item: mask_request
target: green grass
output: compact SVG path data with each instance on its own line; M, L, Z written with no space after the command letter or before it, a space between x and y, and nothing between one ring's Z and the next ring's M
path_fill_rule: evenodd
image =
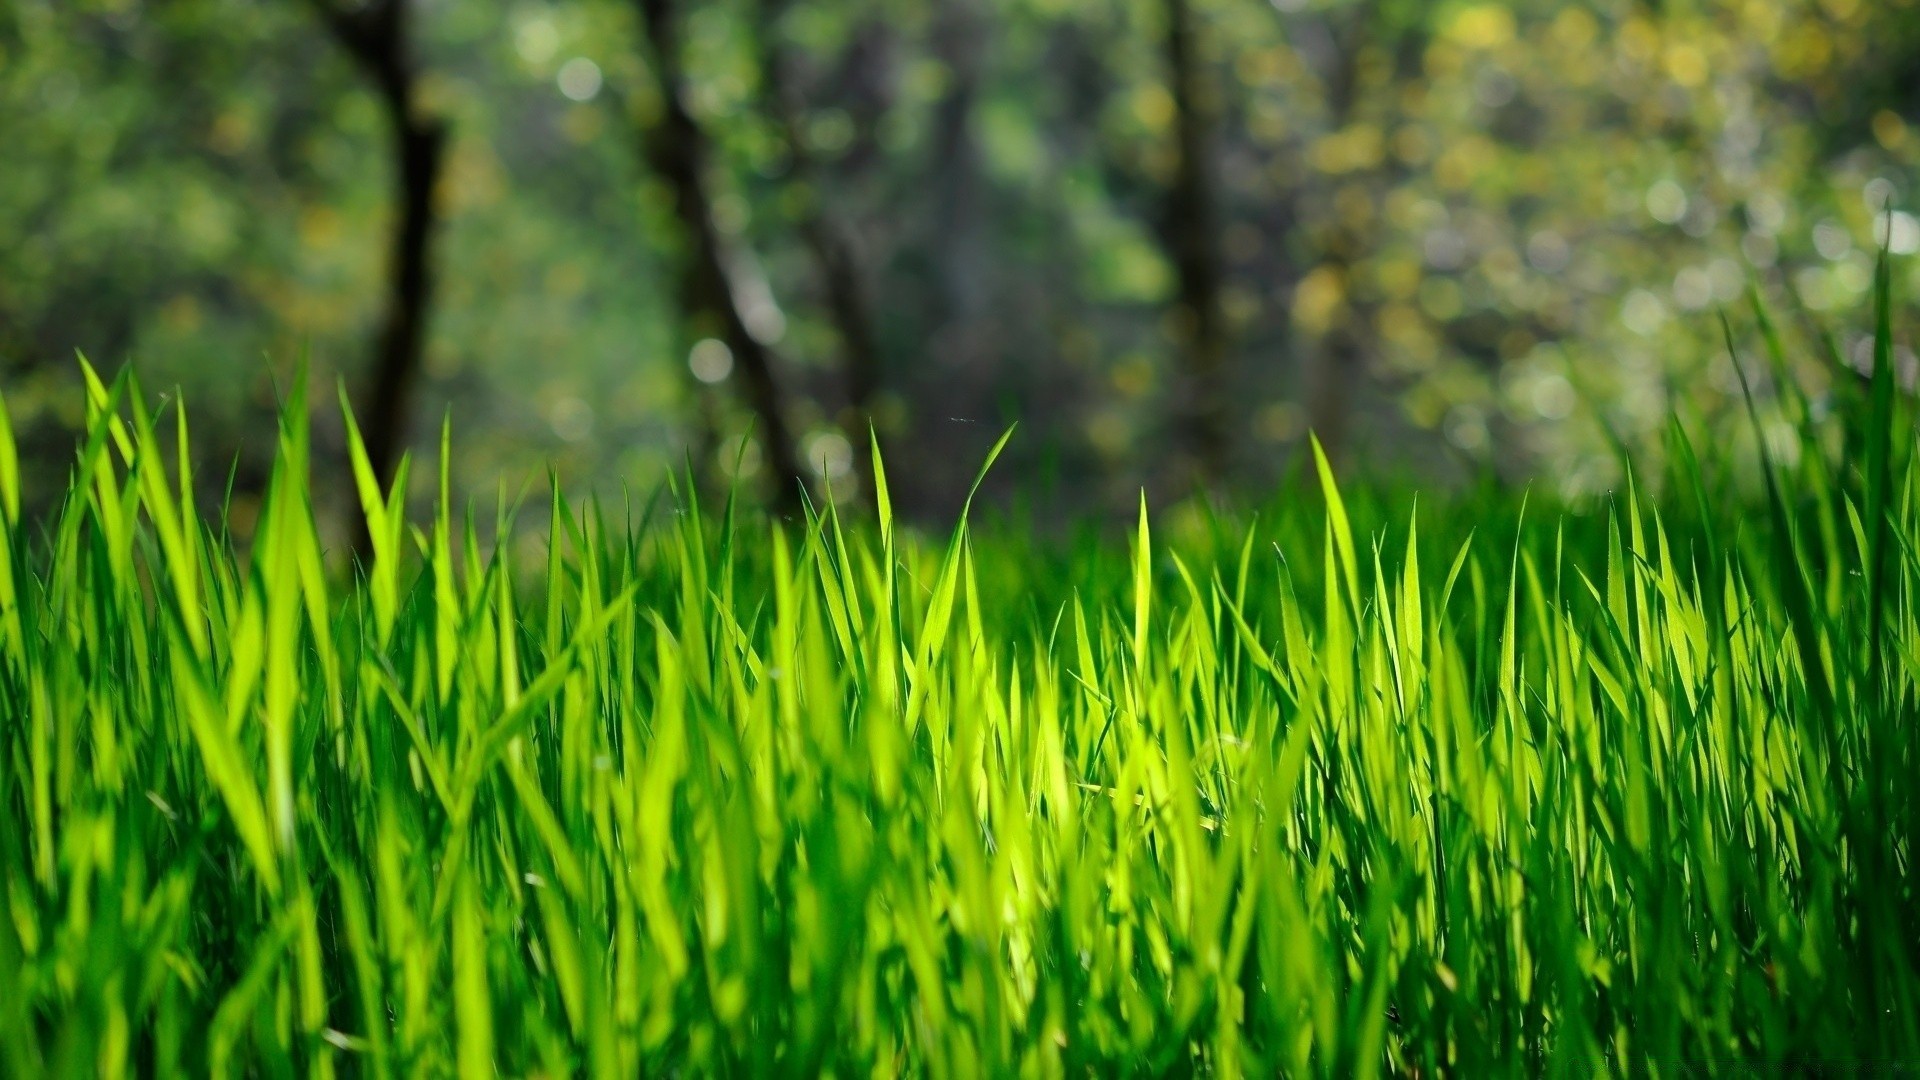
M1796 424L1805 450L1741 494L1737 454L1673 426L1663 467L1599 503L1568 507L1487 490L1423 497L1318 478L1256 516L1142 515L1133 539L1037 544L1011 525L925 538L892 521L883 488L877 522L825 516L785 529L732 506L704 514L671 491L649 507L575 510L556 493L545 563L515 564L446 500L420 529L356 462L376 553L364 572L342 573L317 539L301 399L288 401L272 485L245 550L190 502L185 421L158 435L135 383L90 381L91 419L64 507L37 525L22 521L11 435L0 442L0 1073L35 1074L670 1075L1680 1075L1860 1062L1920 1064L1920 923L1912 879L1920 644L1920 474L1911 460L1913 410L1894 385L1885 273L1875 376L1866 386L1835 370L1839 418L1823 420L1776 370L1753 415Z

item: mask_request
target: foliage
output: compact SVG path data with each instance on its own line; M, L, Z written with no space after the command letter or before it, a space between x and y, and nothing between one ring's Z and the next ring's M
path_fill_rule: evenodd
M0 442L0 1048L12 1073L644 1073L1077 1075L1108 1071L1359 1076L1719 1072L1920 1059L1920 975L1912 875L1920 471L1911 457L1914 409L1893 378L1889 273L1882 267L1871 384L1842 377L1844 426L1809 409L1774 352L1751 420L1789 422L1797 457L1769 456L1756 503L1725 450L1671 427L1668 466L1593 504L1474 491L1418 503L1394 488L1336 487L1322 459L1317 500L1295 495L1255 517L1141 515L1130 546L1093 536L1054 550L1009 522L920 537L895 520L883 482L875 522L845 521L830 507L797 528L692 505L678 489L623 511L551 497L547 551L486 550L449 495L450 441L442 434L436 516L420 530L359 463L373 558L346 583L331 573L312 518L306 402L297 388L282 411L276 467L250 550L194 506L185 420L165 439L135 379L87 380L89 423L61 511L41 532L22 522L12 433Z
M1355 338L1360 443L1520 475L1543 471L1576 492L1621 481L1583 399L1639 450L1658 455L1669 410L1689 411L1722 438L1741 421L1737 383L1698 314L1738 297L1750 269L1818 312L1857 303L1869 287L1876 213L1911 192L1918 138L1913 0L1528 0L1416 4L1402 0L1194 0L1204 72L1220 117L1214 141L1241 473L1255 488L1306 447L1305 376L1342 331ZM1168 453L1161 427L1180 327L1160 208L1176 145L1158 3L1141 0L796 0L771 22L759 0L688 4L689 106L715 135L716 223L761 265L792 372L802 444L833 429L837 344L799 223L817 195L860 241L886 363L881 435L916 457L895 498L916 517L957 501L992 425L1018 415L1029 431L1014 464L1052 460L1068 480L1062 499L1122 508ZM379 307L387 167L379 109L300 0L17 0L0 13L0 100L11 156L0 186L0 360L35 460L57 459L78 420L66 359L73 346L199 401L201 441L222 449L272 446L270 364L283 375L306 344L319 372L357 371ZM671 331L671 193L638 162L636 127L660 112L628 2L539 0L509 5L417 4L428 98L453 124L440 290L427 358L429 418L445 403L487 434L453 469L459 493L484 492L527 453L556 459L574 487L665 475L694 439L686 350ZM778 126L760 104L768 39L787 44L820 192L793 183ZM1920 223L1908 215L1892 230L1898 247L1920 246ZM342 446L317 444L318 467L344 471ZM746 438L745 415L721 416L722 436ZM1797 316L1781 332L1817 346Z

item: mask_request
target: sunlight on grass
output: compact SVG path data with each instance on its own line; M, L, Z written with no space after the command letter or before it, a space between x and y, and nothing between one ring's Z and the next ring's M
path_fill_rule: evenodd
M193 504L185 420L160 425L132 380L89 381L89 421L63 507L45 522L22 521L12 435L0 421L0 1045L9 1073L516 1074L1072 1075L1196 1070L1219 1075L1671 1074L1760 1063L1920 1062L1912 849L1920 473L1911 464L1913 409L1893 385L1888 280L1881 270L1873 380L1840 384L1847 424L1827 440L1789 382L1752 406L1803 425L1805 446L1842 448L1766 465L1762 499L1736 491L1733 449L1694 446L1676 422L1666 471L1586 507L1494 495L1339 489L1316 447L1319 484L1260 513L1157 528L1143 499L1131 542L1038 543L1012 522L923 537L895 521L876 450L877 522L825 511L790 529L733 507L703 513L681 487L648 510L550 502L548 561L532 574L480 540L512 529L513 507L483 530L448 499L443 437L437 515L416 529L349 437L373 556L349 578L331 567L315 526L303 397L286 402L276 469L247 550Z

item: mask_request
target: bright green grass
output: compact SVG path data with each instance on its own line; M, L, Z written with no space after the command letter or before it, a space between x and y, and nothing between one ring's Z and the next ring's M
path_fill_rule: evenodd
M745 513L571 511L556 495L548 559L535 569L486 552L445 499L423 532L360 476L377 556L357 578L330 568L313 526L301 400L290 401L271 490L245 554L183 500L185 425L160 438L132 383L91 384L92 418L65 508L42 525L21 522L11 436L0 437L0 1073L117 1074L1069 1075L1182 1072L1348 1076L1736 1072L1745 1064L1920 1063L1920 915L1911 879L1920 647L1920 471L1909 465L1911 411L1893 387L1883 275L1878 376L1822 424L1790 390L1759 405L1799 426L1808 450L1768 472L1764 497L1737 496L1728 453L1692 451L1676 425L1665 471L1596 505L1565 508L1486 491L1424 499L1321 481L1255 518L1182 517L1124 541L1038 546L1011 528L920 538L893 524L825 519L783 530Z

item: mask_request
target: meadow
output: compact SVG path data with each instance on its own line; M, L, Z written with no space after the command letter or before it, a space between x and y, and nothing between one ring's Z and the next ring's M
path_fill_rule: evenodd
M1835 364L1830 401L1799 392L1763 308L1736 311L1730 336L1757 358L1746 443L1672 425L1657 468L1631 473L1608 498L1575 502L1484 485L1423 493L1334 476L1321 458L1259 510L1142 511L1130 535L1036 541L1018 522L964 509L944 536L894 521L876 451L877 513L821 510L784 525L740 504L698 505L686 483L619 507L552 494L480 509L452 505L444 476L459 439L443 435L435 514L409 522L407 480L384 492L352 438L372 557L349 570L315 523L304 389L289 389L272 481L244 543L221 509L196 505L185 412L156 412L134 379L88 379L89 419L62 506L38 521L24 516L12 435L0 426L0 1068L9 1075L1173 1075L1268 1076L1721 1075L1920 1065L1920 909L1912 881L1920 643L1920 484L1882 265L1871 376ZM550 534L532 563L481 543L538 517ZM1764 416L1793 433L1744 465Z

